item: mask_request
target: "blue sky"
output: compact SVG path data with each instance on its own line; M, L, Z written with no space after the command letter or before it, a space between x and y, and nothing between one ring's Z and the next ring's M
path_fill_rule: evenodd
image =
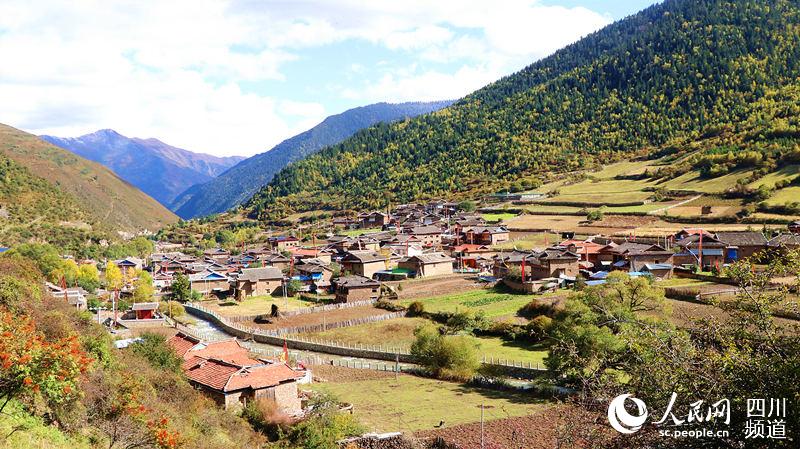
M504 75L509 74L607 24L649 6L653 1L539 0L443 0L431 1L345 0L265 0L87 1L47 0L43 1L5 0L0 4L0 59L19 63L0 66L0 121L38 134L74 136L109 127L129 136L157 138L183 148L220 155L249 155L258 153L336 113L352 107L383 101L426 101L460 97Z

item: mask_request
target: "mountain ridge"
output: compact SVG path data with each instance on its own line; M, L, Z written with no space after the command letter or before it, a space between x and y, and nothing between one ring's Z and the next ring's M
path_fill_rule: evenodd
M112 129L102 129L95 132L76 137L65 138L47 135L40 136L40 138L85 158L102 164L164 205L168 205L177 194L194 184L208 181L245 158L239 156L221 157L203 153L197 153L169 145L156 138L133 138L125 136Z
M599 30L512 75L499 79L443 110L401 123L376 125L282 170L244 206L252 218L280 218L295 212L324 209L371 208L428 198L476 196L500 190L518 190L524 185L536 185L553 173L570 171L616 160L633 151L662 148L678 136L700 136L714 127L733 126L748 115L748 106L763 97L765 90L779 88L797 80L800 73L800 30L796 25L800 12L797 2L784 1L667 0Z
M225 211L247 200L262 186L268 182L279 169L320 149L339 142L361 129L374 123L400 120L435 111L453 102L449 101L434 102L378 103L354 108L328 117L311 129L285 140L271 149L242 161L207 183L194 185L176 197L169 208L184 218L191 218Z
M151 198L104 166L44 141L36 136L0 123L0 157L8 177L0 180L6 211L0 234L0 239L19 242L29 239L69 239L108 236L116 232L131 235L147 230L152 231L177 221L178 217Z

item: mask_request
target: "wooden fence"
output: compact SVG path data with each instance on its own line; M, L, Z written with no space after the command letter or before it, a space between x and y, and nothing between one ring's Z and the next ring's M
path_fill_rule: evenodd
M372 300L365 300L356 302L328 304L319 306L305 307L294 310L280 311L280 316L286 318L306 314L323 312L371 305L376 302ZM258 317L270 314L256 314L254 315L240 315L229 317L227 318L232 322L248 322L253 321Z

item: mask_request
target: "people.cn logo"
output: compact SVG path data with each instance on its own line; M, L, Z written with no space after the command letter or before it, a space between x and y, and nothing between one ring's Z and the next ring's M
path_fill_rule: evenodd
M609 405L608 412L608 417L610 425L619 432L625 434L632 434L638 431L642 427L648 416L647 407L643 401L634 397L630 394L622 394L613 399ZM625 403L629 398L637 406L637 415L633 415L628 412L625 407Z

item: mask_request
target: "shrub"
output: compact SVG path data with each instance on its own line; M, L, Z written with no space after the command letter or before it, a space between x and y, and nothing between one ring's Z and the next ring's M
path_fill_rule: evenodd
M416 339L411 348L411 354L418 358L420 364L430 371L436 378L465 381L472 378L480 365L477 356L475 344L467 338L462 336L443 336L434 325L424 325L415 330Z
M408 305L407 312L407 316L411 317L420 316L424 314L425 310L423 303L419 301L415 301Z
M164 315L174 318L179 317L185 314L185 309L182 304L175 301L166 301L159 304L159 312Z
M141 335L141 340L131 345L130 348L133 352L145 358L153 367L167 370L176 373L181 373L182 360L167 343L166 339L163 335L151 333L145 333Z
M385 299L380 299L375 303L375 307L390 311L398 311L403 310L403 306L397 304Z
M446 325L450 333L462 333L460 332L472 333L477 330L483 330L488 328L491 324L482 310L476 312L469 310L452 313L446 321Z
M265 435L272 441L277 440L288 428L292 421L291 417L281 411L274 400L265 398L261 398L249 402L242 410L242 417L251 424L253 428Z
M539 315L532 320L525 326L529 336L534 339L539 340L545 337L553 326L553 320L551 317L544 315Z
M539 300L535 299L530 302L519 309L516 315L526 318L531 319L540 315L544 315L552 318L556 315L556 310L554 304L542 302Z

